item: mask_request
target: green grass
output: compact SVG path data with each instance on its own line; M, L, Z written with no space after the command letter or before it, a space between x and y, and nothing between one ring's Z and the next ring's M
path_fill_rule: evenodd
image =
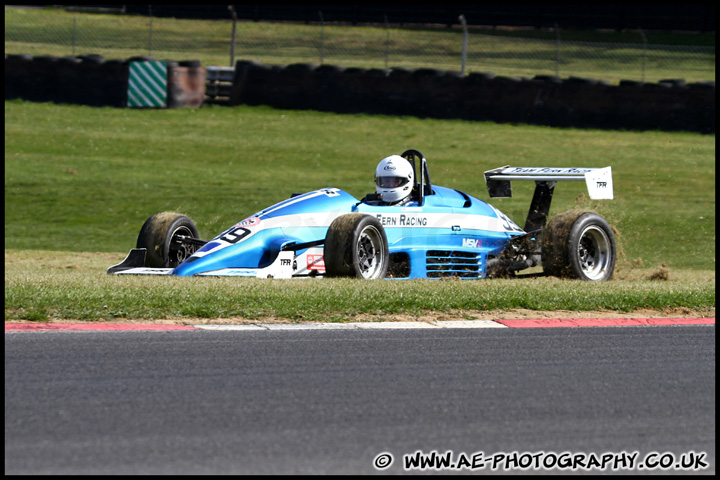
M513 308L583 310L606 309L619 310L714 307L715 233L715 136L689 133L600 131L396 117L276 110L264 107L204 107L200 109L154 110L116 109L10 101L5 103L5 317L33 319L70 318L275 316L294 319L344 318L361 314L382 315ZM500 166L614 167L615 201L589 201L580 182L561 183L556 190L550 215L578 206L602 213L616 229L622 251L615 281L600 285L550 279L464 282L401 281L365 282L325 279L317 282L228 279L121 278L104 275L105 268L120 261L135 242L142 223L154 213L167 210L182 211L195 220L203 238L210 238L243 218L299 192L337 186L360 198L373 189L373 171L380 158L412 148L420 150L428 159L433 183L457 188L489 201L482 172ZM491 201L522 226L534 185L517 182L512 198ZM667 268L670 281L647 281L652 273Z
M469 35L466 72L492 72L499 75L528 76L553 74L594 78L616 83L623 79L655 81L671 78L683 78L690 82L715 80L714 34L692 34L647 32L648 49L643 49L642 36L637 32L562 30L559 48L554 31L516 29L512 31L472 28ZM158 59L184 60L199 59L206 65L231 65L231 22L157 18L151 19L147 17L65 12L59 9L5 9L5 53L25 53L35 55L99 54L109 58L125 59L137 55L151 55ZM284 65L302 62L366 68L406 67L411 68L437 68L460 71L463 35L459 28L425 27L387 28L383 25L365 26L300 24L242 21L237 24L235 59L253 60L269 64Z
M460 318L472 318L476 311L516 309L587 311L606 310L630 312L640 309L662 310L673 309L689 309L706 310L715 303L714 278L696 275L669 281L623 280L591 284L554 278L516 279L499 279L483 281L359 281L354 279L290 280L267 280L240 278L164 277L121 277L105 275L105 267L116 260L112 254L6 250L5 318L44 321L56 319L107 320L122 318L163 319L190 319L239 318L255 320L274 318L296 321L346 321L369 316L374 320L389 320L397 316L450 315Z

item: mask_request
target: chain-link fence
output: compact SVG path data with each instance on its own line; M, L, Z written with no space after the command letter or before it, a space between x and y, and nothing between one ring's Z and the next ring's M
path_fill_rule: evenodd
M223 20L189 20L118 15L81 14L49 9L5 9L5 54L21 53L35 55L75 56L86 54L98 54L110 59L146 55L161 60L201 60L204 65L234 65L234 60L252 60L268 64L285 65L295 63L330 64L345 67L378 68L434 68L464 72L492 72L498 75L528 77L539 75L586 77L616 83L624 79L650 82L681 78L691 82L715 80L715 46L681 46L648 44L642 32L638 32L638 43L597 43L564 41L558 28L554 40L536 40L525 38L479 34L464 28L425 27L402 27L385 22L364 26L325 24L319 11L317 24L298 24Z

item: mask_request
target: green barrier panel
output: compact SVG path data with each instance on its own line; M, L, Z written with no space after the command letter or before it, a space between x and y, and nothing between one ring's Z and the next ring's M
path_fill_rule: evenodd
M132 61L129 66L129 73L127 107L167 107L167 70L165 62L157 61Z

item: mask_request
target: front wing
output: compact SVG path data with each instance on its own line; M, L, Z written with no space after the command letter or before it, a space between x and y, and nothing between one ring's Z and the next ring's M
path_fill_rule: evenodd
M323 261L323 248L312 247L297 255L291 250L279 252L278 256L272 264L263 268L227 268L199 273L197 276L222 276L268 278L279 278L283 279L299 277L321 277L326 273ZM172 275L174 268L156 268L144 267L146 249L132 249L124 261L108 269L107 273L119 275Z

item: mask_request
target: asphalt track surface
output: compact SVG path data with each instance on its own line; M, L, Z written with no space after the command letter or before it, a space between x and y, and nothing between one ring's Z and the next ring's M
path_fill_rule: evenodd
M5 332L5 474L363 474L404 472L404 454L451 452L453 460L482 452L485 459L504 451L507 469L447 470L442 473L529 473L520 469L524 453L590 455L638 453L637 463L651 456L677 459L691 451L708 466L696 473L715 473L715 325L629 327L440 329L180 331L75 331ZM672 469L636 470L631 473L693 473ZM377 471L373 462L387 464L389 454L394 458L387 469ZM600 473L581 469L566 473Z

